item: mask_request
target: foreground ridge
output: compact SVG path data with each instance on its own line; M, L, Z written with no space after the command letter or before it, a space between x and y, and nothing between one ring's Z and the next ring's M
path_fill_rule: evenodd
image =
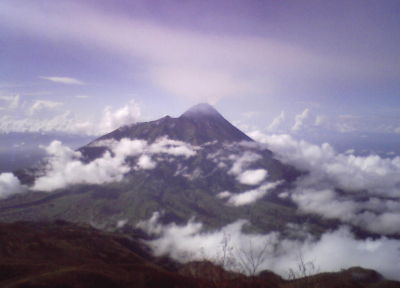
M180 264L166 257L157 258L150 255L147 248L136 234L114 233L109 233L85 226L74 224L59 220L54 222L22 222L11 224L0 223L0 237L2 245L0 251L0 287L71 287L122 287L235 287L239 288L250 287L278 288L283 287L323 287L328 288L355 287L400 287L400 282L386 280L376 271L355 267L335 273L322 273L303 278L291 280L286 280L270 271L264 271L254 276L248 276L223 270L224 269L211 261L196 261L185 264Z

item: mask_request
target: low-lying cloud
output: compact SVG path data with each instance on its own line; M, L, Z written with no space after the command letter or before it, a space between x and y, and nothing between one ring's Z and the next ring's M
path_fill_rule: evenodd
M47 163L44 168L44 175L38 178L31 189L38 191L51 191L62 188L75 184L102 184L122 180L124 175L133 169L138 170L142 169L146 170L153 169L157 166L157 162L152 159L152 155L161 153L188 158L196 154L196 150L200 148L181 141L173 140L163 137L151 144L143 140L131 140L125 137L119 141L111 140L107 140L96 142L91 146L101 146L106 147L111 151L106 151L101 157L94 160L89 163L82 162L82 153L78 151L73 151L69 147L63 146L60 141L53 141L49 146L44 148L48 155ZM134 157L139 156L135 166L131 166L125 161L127 157Z
M273 189L281 183L282 182L278 181L276 182L263 184L255 189L247 191L240 193L232 193L228 191L220 192L222 193L217 194L217 198L223 199L227 198L228 199L227 203L234 206L241 206L251 204L253 203L267 194L269 190Z
M0 175L0 199L4 199L9 197L10 196L15 194L19 194L27 191L27 188L22 186L20 183L19 179L16 177L11 173L3 173L1 174Z
M240 183L250 185L257 185L261 183L264 180L268 173L267 174L267 170L263 169L257 169L255 170L248 170L238 175L237 179Z
M376 154L364 157L337 153L331 145L325 143L320 146L311 144L303 140L298 141L287 135L265 135L255 131L250 135L260 142L265 143L265 147L273 151L278 159L299 169L310 173L297 180L296 187L290 193L290 197L298 206L301 212L321 215L326 218L334 218L360 227L369 231L384 234L400 233L400 157L391 158L382 158Z
M341 226L338 230L326 232L318 239L309 234L297 225L287 225L287 229L295 233L303 233L302 240L284 238L279 232L273 232L266 234L244 234L241 228L249 222L245 220L239 220L216 231L204 231L202 224L192 219L185 226L180 226L173 223L166 225L161 224L158 220L161 214L156 211L149 220L139 222L136 226L157 237L156 239L147 242L157 256L168 255L177 260L182 262L205 258L216 260L221 259L224 240L233 251L229 256L235 258L237 263L241 263L240 258L245 253L251 253L250 248L258 257L258 253L263 253L264 262L259 265L257 272L267 269L274 271L283 276L288 276L289 268L296 269L301 257L304 262L312 261L317 270L309 272L338 271L356 266L360 266L378 271L388 278L400 280L398 272L400 268L399 240L385 238L357 240L347 226ZM244 268L238 265L238 269Z

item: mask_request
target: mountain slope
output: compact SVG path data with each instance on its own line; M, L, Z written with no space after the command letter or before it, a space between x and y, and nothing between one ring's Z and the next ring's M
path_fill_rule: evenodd
M195 145L201 145L210 142L217 141L222 142L227 141L231 142L250 141L254 141L230 123L217 112L213 107L208 104L203 103L192 107L178 118L172 118L168 116L155 121L140 123L135 124L131 126L125 126L105 135L94 141L95 142L108 139L113 139L118 141L123 138L136 139L142 139L152 143L159 137L166 136L170 139L183 141Z

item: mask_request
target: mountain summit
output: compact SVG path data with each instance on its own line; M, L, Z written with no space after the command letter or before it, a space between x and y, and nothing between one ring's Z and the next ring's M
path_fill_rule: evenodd
M136 139L142 139L151 143L160 137L167 136L169 139L183 141L195 145L201 145L205 143L214 141L223 142L255 141L249 137L234 126L228 121L214 108L210 104L202 103L192 107L176 119L168 116L155 121L139 123L128 126L124 126L112 132L101 137L95 141L110 139L114 139L118 141L123 138Z
M201 103L192 107L180 116L182 117L191 118L191 119L208 117L216 119L221 119L225 120L217 110L209 104L207 103Z

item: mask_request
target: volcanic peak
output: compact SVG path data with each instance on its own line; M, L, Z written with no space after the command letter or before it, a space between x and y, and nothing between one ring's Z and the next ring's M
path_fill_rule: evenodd
M132 126L125 126L105 135L94 141L109 139L114 139L118 141L123 138L138 139L142 139L151 143L162 137L166 136L171 139L187 142L193 145L200 145L217 140L219 143L226 142L254 141L224 118L217 110L207 103L202 103L194 106L177 118L173 118L168 116L154 121L148 122L138 123Z
M191 119L198 118L205 118L203 117L209 118L207 117L216 118L223 118L219 112L213 107L210 104L206 103L201 103L192 107L180 116L180 118L193 118Z

